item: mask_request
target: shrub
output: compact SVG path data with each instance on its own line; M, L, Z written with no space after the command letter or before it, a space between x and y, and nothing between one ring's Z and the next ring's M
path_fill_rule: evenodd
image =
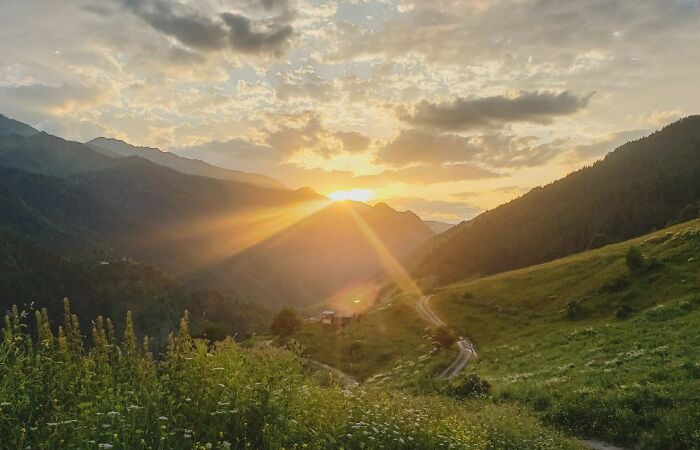
M579 303L575 301L571 301L567 304L566 311L567 317L572 320L577 319L580 317L581 313L581 309Z
M190 338L187 314L182 319L179 332L169 336L167 348L157 360L150 353L148 340L137 342L130 319L126 321L122 341L117 340L110 322L99 317L93 323L90 347L80 334L78 320L66 303L65 319L57 331L52 329L46 311L36 311L36 329L31 335L21 314L16 308L5 318L4 338L0 343L0 435L3 449L163 449L182 450L205 449L296 449L320 450L334 448L353 450L381 448L388 450L458 449L531 450L578 449L577 444L544 427L523 409L506 405L460 405L442 396L415 396L384 389L354 391L322 387L303 372L302 360L294 353L269 346L245 349L230 339L213 343Z
M291 336L302 324L302 321L298 314L293 310L289 308L284 308L278 312L274 318L271 327L271 332L275 335L283 338Z
M449 381L444 392L451 397L462 399L473 398L479 398L488 396L491 390L491 386L490 383L475 373L468 373Z
M433 337L437 344L442 348L446 349L452 347L457 341L457 337L451 329L444 325L437 328L434 333Z
M617 292L621 291L625 289L630 285L630 281L624 276L618 277L611 280L606 281L603 285L600 290L603 293L610 293Z
M635 273L640 271L644 266L645 260L640 250L635 246L631 246L628 251L626 255L626 263L628 268L631 273Z

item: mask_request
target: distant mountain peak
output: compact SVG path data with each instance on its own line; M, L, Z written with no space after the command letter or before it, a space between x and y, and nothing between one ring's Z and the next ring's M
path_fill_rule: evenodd
M32 127L26 124L7 117L1 114L0 115L0 135L16 135L26 137L34 135L40 133L39 131Z
M85 144L96 151L113 158L120 158L132 156L138 156L159 165L165 166L184 174L193 175L252 184L259 187L288 190L288 188L278 181L268 176L223 168L209 164L201 160L185 158L174 153L161 150L157 148L135 146L119 139L103 137L98 137Z

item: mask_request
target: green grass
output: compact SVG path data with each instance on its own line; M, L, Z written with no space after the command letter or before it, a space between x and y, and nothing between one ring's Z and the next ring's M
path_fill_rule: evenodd
M525 269L449 286L434 301L435 310L453 327L473 340L480 354L474 368L495 386L497 401L517 401L534 409L545 420L577 435L597 437L625 445L641 444L644 448L667 449L700 448L700 272L700 220L668 229L642 238ZM631 274L625 263L625 255L632 244L639 248L647 261L642 270Z
M6 319L4 339L0 345L0 433L3 449L214 449L425 449L552 450L581 448L579 444L542 425L539 420L520 406L493 404L484 400L458 402L439 396L417 396L389 389L368 387L351 391L319 385L297 354L268 346L245 349L230 339L215 344L190 338L187 319L182 320L179 333L169 338L167 350L156 358L150 353L148 344L138 345L129 319L122 343L116 340L112 329L101 319L96 320L90 342L80 337L77 317L67 314L57 335L44 312L37 314L36 332L29 332L21 313L15 312Z
M417 379L430 379L448 365L457 354L454 350L438 350L431 336L431 330L428 324L418 313L415 308L416 298L409 295L395 295L373 309L360 315L352 325L335 331L330 331L318 322L304 325L293 337L304 346L306 354L314 359L337 368L361 381L368 381L379 384L384 383L406 385Z

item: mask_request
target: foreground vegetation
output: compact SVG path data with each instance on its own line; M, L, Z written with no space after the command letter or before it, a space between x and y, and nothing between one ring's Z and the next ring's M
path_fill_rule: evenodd
M543 265L451 286L434 299L434 309L455 328L471 338L479 350L479 357L472 367L493 385L496 401L514 401L531 407L547 422L581 436L592 436L623 445L666 450L700 448L700 221L694 221L625 243L610 246Z
M398 392L372 389L348 391L334 386L321 386L295 353L270 347L245 349L230 339L215 344L190 338L187 316L182 319L178 335L171 335L163 355L152 356L148 340L137 342L129 314L122 339L117 339L110 321L96 318L89 343L80 336L78 318L70 313L67 303L63 323L55 332L45 311L35 311L35 332L27 329L28 320L15 308L5 321L4 339L0 347L0 435L5 449L73 448L78 449L253 449L335 448L434 449L445 448L480 449L577 449L577 444L548 429L517 406L493 405L481 400L461 403L435 396L412 396Z

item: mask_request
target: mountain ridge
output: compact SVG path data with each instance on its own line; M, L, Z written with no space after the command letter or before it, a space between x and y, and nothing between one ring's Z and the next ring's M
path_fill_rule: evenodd
M444 283L476 275L488 275L544 262L585 250L600 235L613 242L628 239L665 226L675 220L690 219L700 203L700 116L689 116L644 138L624 144L593 165L579 170L546 186L536 188L519 198L462 223L427 243L411 257L411 271L418 276Z
M119 157L138 156L160 165L166 166L185 174L242 182L268 188L287 189L282 183L270 177L264 175L217 167L200 160L187 158L152 147L140 147L129 144L124 141L112 138L98 137L86 143L90 147L110 157Z

